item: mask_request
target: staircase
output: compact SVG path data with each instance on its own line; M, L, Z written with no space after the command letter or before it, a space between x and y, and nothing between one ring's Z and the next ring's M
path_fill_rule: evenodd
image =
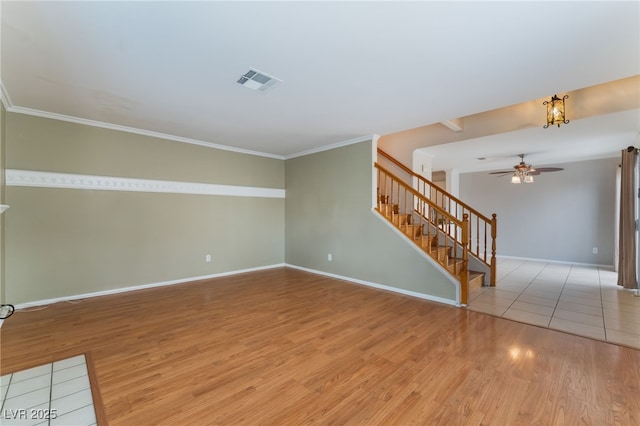
M495 286L496 272L495 243L496 231L496 215L492 214L492 219L487 218L421 176L416 174L379 149L379 154L389 160L405 174L404 180L377 162L375 164L378 177L378 192L376 208L385 218L439 264L460 283L460 303L466 305L470 289L484 285L485 275L489 274L489 285ZM476 259L475 263L486 268L486 272L469 270L469 256ZM491 240L491 256L488 260L487 243Z

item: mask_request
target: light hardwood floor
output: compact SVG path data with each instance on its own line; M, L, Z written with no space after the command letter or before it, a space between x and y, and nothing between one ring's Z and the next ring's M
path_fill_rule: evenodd
M1 328L1 375L83 353L90 355L106 419L110 425L228 424L232 425L347 424L545 425L558 424L640 424L640 351L626 347L525 324L485 314L377 290L299 271L283 268L205 281L89 299L79 303L59 303L42 310L15 313Z

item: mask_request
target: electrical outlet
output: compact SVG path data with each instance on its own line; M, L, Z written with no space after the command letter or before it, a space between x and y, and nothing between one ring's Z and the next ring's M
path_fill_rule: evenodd
M595 254L598 254L598 248L596 247L594 247L592 251L594 255Z
M327 259L328 257L328 261L332 261L332 255L333 254L329 253Z
M205 261L207 262L211 262L211 255L209 254L208 253L205 257Z

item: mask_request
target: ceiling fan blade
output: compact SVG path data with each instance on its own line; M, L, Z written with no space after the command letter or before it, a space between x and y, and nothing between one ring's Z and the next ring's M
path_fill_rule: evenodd
M487 174L510 174L514 172L511 171L498 171L494 172L490 172Z
M541 168L537 168L536 171L541 172L553 172L565 170L563 168L549 167L543 167Z

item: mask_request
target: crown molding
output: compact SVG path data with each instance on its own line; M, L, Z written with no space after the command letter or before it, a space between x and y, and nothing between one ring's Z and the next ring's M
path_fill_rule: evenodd
M244 149L178 136L126 126L114 124L44 111L30 108L15 106L12 101L2 81L0 79L0 99L8 112L29 115L44 118L62 121L83 125L108 129L173 141L244 154L276 159L283 160L304 156L334 149L378 138L378 135L367 135L308 150L288 155L279 155Z
M285 189L268 188L185 182L157 180L74 174L24 170L6 169L6 186L53 188L100 190L117 191L169 193L187 194L271 198L285 198Z
M316 148L285 156L284 159L286 160L294 158L308 155L325 151L331 150L342 147L362 142L368 141L377 140L377 135L367 135L352 139Z
M284 160L283 156L222 145L204 141L156 132L127 126L119 125L87 119L22 107L13 106L3 86L2 87L2 100L8 112L23 114L89 126L102 128L130 133L162 139L202 146L216 149L269 158Z

